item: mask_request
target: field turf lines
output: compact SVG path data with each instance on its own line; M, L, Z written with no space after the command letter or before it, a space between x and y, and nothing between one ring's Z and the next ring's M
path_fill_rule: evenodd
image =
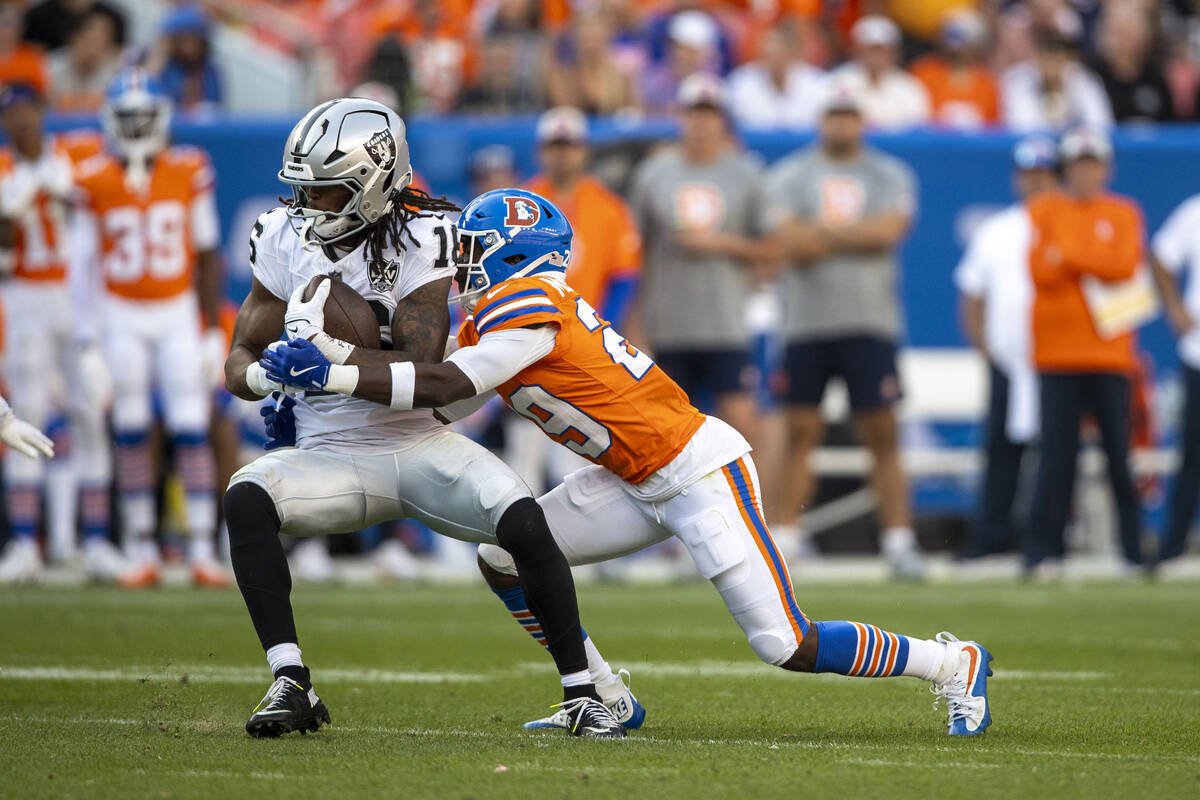
M302 645L335 726L314 735L256 742L242 733L242 724L270 681L237 592L157 591L130 594L108 589L29 588L0 590L0 797L177 797L312 796L357 797L839 797L1105 797L1198 796L1200 786L1200 585L1096 584L1073 586L803 586L796 593L809 617L861 619L898 632L929 636L942 629L981 641L994 653L993 728L981 738L945 737L945 711L933 711L925 685L909 679L872 680L793 675L759 664L708 585L580 587L584 623L614 664L632 669L634 690L650 710L646 727L623 741L579 741L554 733L525 733L518 726L559 698L551 663L484 587L297 588L295 595Z

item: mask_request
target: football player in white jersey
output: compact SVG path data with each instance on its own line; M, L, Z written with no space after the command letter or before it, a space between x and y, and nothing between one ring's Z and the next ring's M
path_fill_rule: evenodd
M289 599L291 580L278 533L306 536L355 531L385 520L411 517L446 535L466 541L499 544L512 553L531 605L536 606L562 679L564 699L576 735L616 738L625 734L590 682L574 587L567 562L553 540L540 507L514 472L480 445L441 427L431 410L397 411L331 391L302 395L294 406L298 447L271 451L235 474L224 498L234 572L275 679L245 727L252 736L274 736L294 730L315 730L330 720L303 662ZM251 236L252 288L239 312L226 368L226 387L239 398L256 399L280 390L258 363L262 350L285 335L309 339L338 364L383 365L398 361L441 361L450 325L447 297L455 270L456 228L443 213L456 207L409 188L412 174L403 120L378 102L346 97L316 106L297 123L286 142L280 179L293 187L293 199L257 219ZM371 350L335 340L323 331L324 304L332 282L323 280L308 303L300 298L312 278L334 272L374 307L387 349Z

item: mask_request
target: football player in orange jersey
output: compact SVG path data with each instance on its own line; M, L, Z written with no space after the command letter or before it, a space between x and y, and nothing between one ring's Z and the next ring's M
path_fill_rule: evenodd
M950 735L978 735L991 723L986 691L992 656L978 642L962 642L944 631L934 640L919 639L844 620L811 623L797 606L787 567L764 522L756 473L746 441L728 424L695 410L682 390L646 355L635 348L564 282L573 230L560 210L540 195L512 188L481 194L460 214L459 294L472 313L459 332L460 348L443 363L356 367L332 364L312 342L300 338L264 352L260 363L270 379L305 389L337 392L402 409L445 406L495 390L513 409L539 425L547 435L593 462L539 500L557 543L572 564L593 563L624 555L674 536L687 548L701 574L714 584L757 655L766 663L801 672L826 672L863 677L912 676L928 681L948 705ZM520 592L511 558L498 546L480 545L480 566L489 584L523 626L540 642L540 625ZM612 671L593 644L588 645L590 673L598 686ZM640 726L645 711L636 702L611 709L628 727ZM557 715L527 725L559 728L566 722Z
M218 252L219 232L209 157L199 149L167 144L171 104L158 82L139 67L119 74L109 89L101 116L111 149L83 162L77 170L79 201L74 219L72 271L88 292L103 299L79 326L82 336L101 341L112 373L114 390L112 423L116 445L117 482L126 550L137 566L122 582L130 586L154 585L160 581L160 557L154 539L156 520L150 432L157 392L165 429L172 438L175 464L186 492L192 576L196 584L224 586L230 582L214 556L216 516L214 463L208 435L212 389L219 384L227 344L218 322L222 277Z
M67 215L74 162L100 151L102 144L97 134L81 133L48 136L43 130L43 101L37 90L30 85L10 84L0 94L0 122L11 145L0 150L0 269L7 277L2 290L9 331L6 373L15 414L43 429L53 413L65 411L70 421L71 456L68 462L51 468L67 470L66 479L80 489L87 572L93 578L114 579L125 566L109 539L109 483L111 479L105 414L110 384L99 348L75 347L74 316L67 279ZM14 539L0 567L0 582L36 579L42 568L36 538L47 480L46 464L11 452L5 462L7 509ZM74 531L73 501L65 523Z

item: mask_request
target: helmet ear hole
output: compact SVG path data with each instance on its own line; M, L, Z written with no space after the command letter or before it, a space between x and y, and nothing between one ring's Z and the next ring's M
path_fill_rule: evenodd
M514 266L526 260L526 256L522 254L514 254L501 259L510 266Z

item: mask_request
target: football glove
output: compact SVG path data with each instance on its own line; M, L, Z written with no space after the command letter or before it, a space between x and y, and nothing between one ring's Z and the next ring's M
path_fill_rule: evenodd
M296 446L296 426L294 408L296 401L293 396L276 392L272 395L275 402L262 405L259 414L263 417L267 436L269 440L264 444L264 449L268 451L282 447Z
M54 456L54 449L53 442L34 426L15 416L11 409L7 409L0 419L0 440L15 450L33 459L43 456L48 458Z
M324 306L331 289L331 279L327 278L320 282L311 299L307 301L301 299L307 284L300 285L291 294L285 315L284 326L289 339L301 339L310 340L324 329Z
M263 368L269 380L307 390L324 390L330 374L331 362L312 342L301 338L295 338L281 346L264 350L259 363Z

